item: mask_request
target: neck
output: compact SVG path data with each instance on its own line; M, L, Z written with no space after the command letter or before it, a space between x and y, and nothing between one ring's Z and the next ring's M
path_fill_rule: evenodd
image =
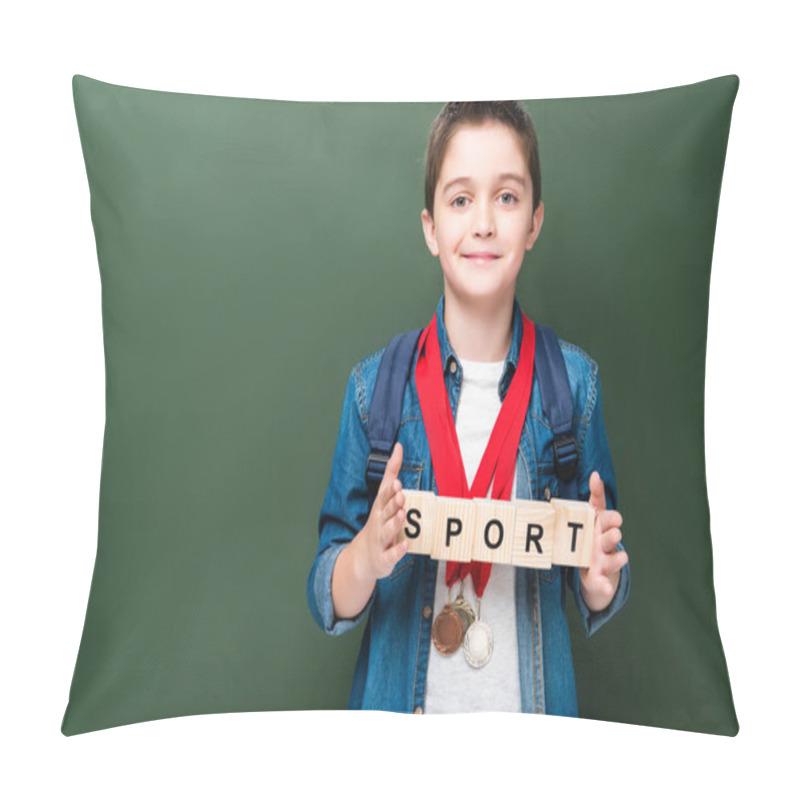
M505 359L510 348L513 336L513 312L514 294L513 290L505 296L493 301L480 300L476 301L465 300L456 296L445 287L444 321L450 343L459 358L480 362L497 362Z

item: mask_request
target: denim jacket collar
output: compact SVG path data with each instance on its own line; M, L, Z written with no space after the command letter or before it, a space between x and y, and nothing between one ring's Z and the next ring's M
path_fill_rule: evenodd
M518 364L523 330L522 313L518 300L515 295L512 318L513 324L512 342L506 358L498 389L501 401L503 400L507 391ZM444 321L444 293L438 303L436 314L437 322L437 333L440 345L442 365L446 378L452 362L456 365L455 374L460 382L462 367L449 341Z

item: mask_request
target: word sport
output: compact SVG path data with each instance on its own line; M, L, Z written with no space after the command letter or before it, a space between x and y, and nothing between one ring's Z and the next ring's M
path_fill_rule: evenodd
M507 564L528 568L548 569L555 565L587 567L591 564L595 519L595 509L587 502L554 498L548 502L518 499L511 501L442 497L426 491L404 490L406 517L404 526L397 538L397 542L408 539L410 553L427 554L436 559L463 562L476 561Z

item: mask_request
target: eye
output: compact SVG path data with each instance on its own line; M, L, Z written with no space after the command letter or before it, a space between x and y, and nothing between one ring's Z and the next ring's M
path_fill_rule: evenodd
M467 198L463 195L459 195L450 203L457 208L463 208L464 204L460 203L462 200L466 203Z
M511 198L507 201L502 204L510 205L517 201L516 197L513 193L509 192L505 192L501 194L501 198Z

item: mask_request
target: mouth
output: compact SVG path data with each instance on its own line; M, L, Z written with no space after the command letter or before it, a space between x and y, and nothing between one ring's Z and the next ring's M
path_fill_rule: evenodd
M484 264L489 263L499 258L499 255L487 252L479 252L477 253L472 253L464 254L464 258L465 258L476 264Z

